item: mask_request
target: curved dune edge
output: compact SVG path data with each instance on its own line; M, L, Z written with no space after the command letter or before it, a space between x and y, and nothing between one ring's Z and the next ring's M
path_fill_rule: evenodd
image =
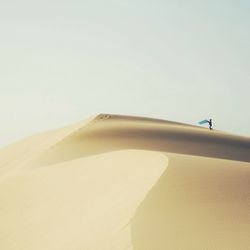
M45 152L39 156L36 160L32 162L31 166L42 166L75 159L81 157L119 150L129 149L150 150L152 151L167 152L200 156L233 160L250 162L250 140L249 138L228 134L215 130L211 131L205 128L178 123L154 119L135 117L111 115L100 114L87 125L74 131L57 143L53 145Z
M166 156L160 153L144 151L131 150L127 151L120 151L79 159L48 167L18 171L7 178L0 184L1 218L0 231L1 235L0 248L7 250L23 249L28 250L35 250L101 249L124 249L132 245L130 222L135 213L136 209L142 201L147 193L166 169L168 160Z
M133 246L133 250L152 249L162 250L169 249L188 249L192 250L209 249L231 250L244 249L249 249L250 241L250 191L250 163L232 161L200 157L188 156L173 154L168 154L169 160L168 168L149 192L138 208L135 215L131 221L131 231Z

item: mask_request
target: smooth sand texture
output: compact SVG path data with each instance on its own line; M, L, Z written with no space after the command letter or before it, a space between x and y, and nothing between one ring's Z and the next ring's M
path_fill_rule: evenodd
M88 121L57 130L36 135L0 150L0 249L9 250L23 249L28 250L76 250L130 249L136 250L199 249L250 249L250 139L194 126L154 119L109 115L99 115Z

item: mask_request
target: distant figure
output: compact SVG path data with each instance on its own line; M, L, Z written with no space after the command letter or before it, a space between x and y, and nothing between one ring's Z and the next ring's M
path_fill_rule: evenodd
M208 124L209 122L209 129L212 130L212 119L209 119Z
M201 125L207 123L209 124L209 129L212 130L213 129L212 126L212 119L206 120L208 119L204 120L203 120L198 123Z

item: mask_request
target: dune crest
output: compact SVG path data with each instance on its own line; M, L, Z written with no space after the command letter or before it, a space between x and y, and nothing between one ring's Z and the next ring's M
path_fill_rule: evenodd
M88 125L95 117L92 117L82 122L77 123L66 127L50 131L36 134L22 140L16 143L11 144L0 150L0 180L8 173L27 166L31 162L45 152L50 148L66 138L72 133L73 133L79 129L84 127Z
M80 157L118 150L131 149L135 149L152 150L162 152L168 152L225 159L250 162L250 140L249 138L228 134L215 130L211 131L205 128L161 120L137 117L110 115L101 114L96 117L85 126L73 132L53 146L37 159L32 165L43 165L54 164L58 162L70 160Z

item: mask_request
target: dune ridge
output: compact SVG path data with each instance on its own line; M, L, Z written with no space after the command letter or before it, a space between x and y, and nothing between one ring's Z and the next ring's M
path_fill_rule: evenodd
M250 139L191 125L156 119L106 114L100 114L85 121L63 128L35 135L0 150L0 236L0 248L7 250L23 249L28 250L83 250L164 250L168 249L175 250L183 249L198 250L203 249L238 250L250 249Z
M161 152L170 152L175 153L218 158L250 162L250 139L245 137L228 134L215 130L211 131L205 128L195 126L172 122L154 119L100 114L87 124L88 126L78 129L54 145L37 160L36 164L40 165L53 164L58 162L95 154L113 151L113 150L134 149L153 150Z
M37 157L39 157L43 152L48 151L50 147L54 146L59 142L66 138L72 133L76 132L78 129L83 128L89 124L95 117L95 116L81 122L58 129L53 130L36 134L22 140L16 143L12 143L4 148L0 149L0 179L9 172L17 170L18 168L22 168L26 166L30 162Z

